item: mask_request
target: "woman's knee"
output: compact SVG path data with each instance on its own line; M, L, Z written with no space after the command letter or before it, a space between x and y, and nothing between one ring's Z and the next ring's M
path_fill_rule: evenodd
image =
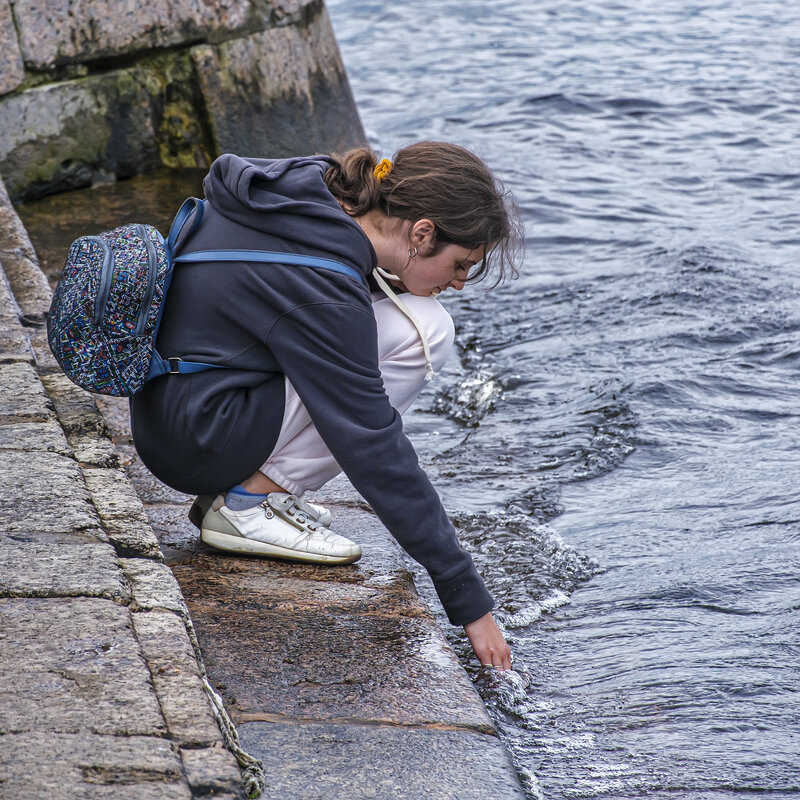
M434 370L439 370L445 363L452 350L454 338L454 326L452 318L447 311L435 297L422 297L403 293L399 298L421 325L427 340ZM382 349L382 356L390 356L397 348L406 347L422 348L419 333L413 323L389 299L378 302L375 307L380 339L385 337L386 341Z

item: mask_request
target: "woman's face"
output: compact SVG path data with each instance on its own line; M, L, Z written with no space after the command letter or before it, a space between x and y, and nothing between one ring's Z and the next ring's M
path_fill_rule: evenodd
M421 251L413 258L409 258L403 268L396 273L405 288L412 294L420 296L436 295L450 287L460 291L463 287L471 269L484 257L484 247L472 249L453 244L446 244L433 255L425 256Z

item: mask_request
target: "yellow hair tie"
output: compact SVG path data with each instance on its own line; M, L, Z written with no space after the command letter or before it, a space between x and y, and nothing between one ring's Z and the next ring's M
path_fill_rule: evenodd
M373 174L379 184L392 170L393 164L389 159L384 158L376 165L373 171Z

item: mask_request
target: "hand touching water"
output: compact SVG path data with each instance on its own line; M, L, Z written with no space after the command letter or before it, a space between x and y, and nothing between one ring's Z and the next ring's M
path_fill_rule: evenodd
M511 658L510 649L494 619L491 612L464 626L465 632L480 663L484 666L492 665L502 670L511 669Z

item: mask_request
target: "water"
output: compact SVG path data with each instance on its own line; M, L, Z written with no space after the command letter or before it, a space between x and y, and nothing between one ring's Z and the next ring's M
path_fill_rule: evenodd
M528 234L525 272L515 284L490 294L470 290L446 300L457 321L460 357L428 392L407 425L498 602L498 613L511 639L517 676L474 675L533 798L724 797L754 792L763 797L800 796L800 583L797 369L800 364L798 274L800 159L800 10L779 2L492 2L382 3L330 0L328 4L368 135L385 156L414 138L445 138L469 146L486 158L519 200ZM468 648L454 638L467 663Z
M765 798L800 797L800 516L796 385L800 354L800 287L795 259L799 242L800 12L792 4L773 2L530 2L386 3L333 0L328 4L370 140L387 155L414 138L446 138L472 147L489 161L520 202L527 231L527 258L521 279L490 294L474 289L444 297L457 322L458 356L421 399L406 426L493 593L514 654L515 674L484 674L473 666L464 640L451 633L513 755L531 798L725 798L754 792ZM163 230L181 195L197 191L197 174L172 187L144 178L20 208L53 277L74 231L98 230L129 220L156 222Z

